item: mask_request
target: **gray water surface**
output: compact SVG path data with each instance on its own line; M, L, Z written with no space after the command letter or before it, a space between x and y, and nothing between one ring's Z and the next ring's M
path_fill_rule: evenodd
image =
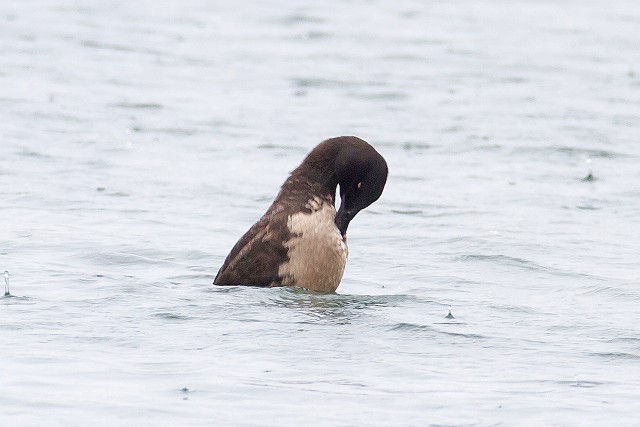
M0 299L0 426L137 425L388 426L635 426L640 410L640 4L636 0L590 1L352 1L299 2L14 0L0 2L0 270L11 272L11 295ZM290 289L214 288L211 280L236 239L265 211L286 176L313 146L327 137L355 134L372 143L388 160L391 175L382 198L353 221L349 231L350 259L337 295L318 295Z

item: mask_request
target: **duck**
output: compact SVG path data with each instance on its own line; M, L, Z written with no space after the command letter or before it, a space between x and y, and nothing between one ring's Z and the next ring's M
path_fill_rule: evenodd
M212 284L222 286L251 286L270 287L293 286L321 293L332 293L336 291L343 277L348 255L347 230L350 223L358 213L379 199L385 186L388 174L388 167L384 158L367 142L355 136L341 136L325 140L311 150L298 167L293 170L283 184L273 202L264 214L235 244L221 266ZM336 192L339 185L340 207L336 212Z

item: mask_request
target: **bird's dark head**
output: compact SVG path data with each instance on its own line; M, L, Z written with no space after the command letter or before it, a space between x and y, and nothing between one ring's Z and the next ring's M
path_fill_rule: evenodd
M356 137L341 137L343 140L337 153L334 164L334 171L340 191L341 204L336 216L336 225L344 237L348 226L358 212L375 202L382 194L388 176L388 168L385 160L373 147L366 142Z

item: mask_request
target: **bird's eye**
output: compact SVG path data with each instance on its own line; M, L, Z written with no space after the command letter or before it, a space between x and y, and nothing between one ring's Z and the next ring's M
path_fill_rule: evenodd
M361 188L363 184L362 182L358 182L356 187L358 188L356 189L361 189Z

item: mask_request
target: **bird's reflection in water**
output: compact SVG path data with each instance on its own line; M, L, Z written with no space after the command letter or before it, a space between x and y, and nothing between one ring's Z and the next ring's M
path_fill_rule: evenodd
M296 314L302 314L309 322L309 318L327 321L339 324L347 324L364 313L367 309L393 306L411 297L404 295L354 295L333 293L329 294L323 294L293 287L276 289L277 295L270 299L270 303L275 306L295 310Z

